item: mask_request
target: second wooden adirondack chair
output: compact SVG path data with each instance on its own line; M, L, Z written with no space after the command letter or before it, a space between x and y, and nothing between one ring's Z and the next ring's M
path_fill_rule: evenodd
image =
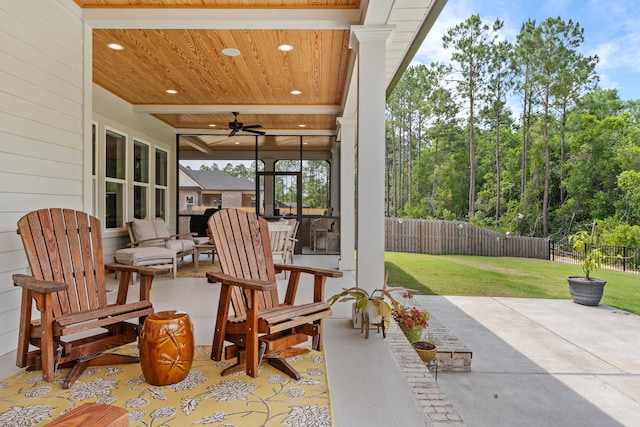
M312 346L314 350L322 350L322 320L331 314L331 309L324 299L324 286L327 278L343 277L339 271L279 264L273 264L267 221L251 213L234 209L226 209L214 214L209 221L209 231L216 246L222 273L207 273L209 282L221 282L221 291L213 342L211 358L217 361L221 360L225 340L232 344L225 348L225 358L237 357L237 363L223 371L223 375L245 370L249 376L257 377L260 363L268 363L292 377L299 380L300 374L285 360L289 357L307 352L308 348L294 347L313 337ZM295 298L301 273L313 274L314 278L313 302L295 305ZM287 291L283 301L279 300L275 275L277 271L290 271Z

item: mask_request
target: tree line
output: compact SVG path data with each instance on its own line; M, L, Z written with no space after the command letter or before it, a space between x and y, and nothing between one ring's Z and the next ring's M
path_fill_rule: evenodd
M443 47L451 54L449 63L409 66L386 103L386 211L388 216L464 220L505 232L559 239L577 230L590 229L612 239L640 242L640 146L639 101L623 101L615 89L607 90L598 87L597 56L586 56L580 52L585 32L578 22L551 17L541 22L529 20L523 24L513 43L500 34L504 23L498 18L492 25L485 24L478 15L472 15L465 21L449 29L442 38Z

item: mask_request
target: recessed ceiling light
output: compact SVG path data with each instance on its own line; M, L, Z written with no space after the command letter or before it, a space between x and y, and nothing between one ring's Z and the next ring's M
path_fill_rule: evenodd
M216 124L210 124L207 126L212 127L216 127Z
M171 89L167 89L166 92L170 94L176 94L179 93L175 90Z
M308 142L303 142L303 145L308 145Z
M239 56L241 53L238 49L234 48L225 48L221 50L224 55L232 57Z
M107 46L108 47L111 49L120 51L123 50L124 50L124 46L121 45L117 43L108 43Z
M290 93L293 95L300 95L302 92L299 90L292 90Z
M285 52L291 51L293 50L293 46L288 44L282 44L278 46L278 50Z
M237 141L233 144L237 145L240 145L240 142Z
M306 124L299 124L298 127L302 128L306 127Z

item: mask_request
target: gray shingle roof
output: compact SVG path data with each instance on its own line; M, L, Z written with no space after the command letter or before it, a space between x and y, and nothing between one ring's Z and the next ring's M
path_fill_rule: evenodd
M180 165L180 167L184 172L201 186L203 190L245 191L255 191L255 183L248 178L240 177L233 177L222 171L196 171L188 169Z

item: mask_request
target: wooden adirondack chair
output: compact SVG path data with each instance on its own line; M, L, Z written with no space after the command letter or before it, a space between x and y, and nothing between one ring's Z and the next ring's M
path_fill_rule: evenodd
M69 388L88 366L138 362L137 357L101 353L106 350L136 341L139 335L140 326L146 316L153 313L153 307L149 299L152 280L155 275L166 274L168 270L103 263L101 227L99 220L83 212L66 209L42 209L23 216L18 222L18 231L22 240L32 275L13 274L14 285L22 287L22 297L16 365L31 370L42 369L44 381L53 382L57 367L72 367L71 371L64 384L64 388ZM105 280L106 271L121 271L118 294L115 303L108 304ZM127 293L132 272L140 274L140 301L127 303ZM40 319L32 319L32 305L34 301L40 315ZM29 351L29 345L36 346L35 350ZM126 322L134 319L136 323Z
M331 314L331 309L324 299L324 287L327 277L341 277L342 273L338 271L279 264L274 266L271 251L268 222L261 218L257 218L256 214L234 209L226 209L214 214L209 221L209 230L219 255L222 273L207 273L209 282L221 282L221 290L211 356L212 360L221 361L225 339L232 344L225 348L225 359L237 356L237 364L222 371L224 375L245 370L250 377L257 377L260 363L269 363L295 379L299 379L300 375L285 359L294 355L309 352L308 348L294 347L313 337L313 349L322 350L322 320ZM313 302L298 305L294 304L301 272L314 275ZM285 270L291 272L284 301L279 302L275 273Z

